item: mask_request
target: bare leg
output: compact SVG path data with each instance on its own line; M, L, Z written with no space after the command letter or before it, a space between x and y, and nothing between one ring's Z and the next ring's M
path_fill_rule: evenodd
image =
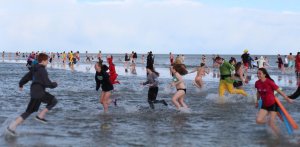
M259 124L265 124L266 122L266 117L268 113L269 112L263 109L260 109L260 110L257 115L256 119L256 123Z
M183 95L179 98L179 102L182 107L187 108L188 108L188 107L184 101L184 98L185 94Z
M49 111L47 108L45 108L39 113L38 117L41 118L45 118L46 113Z
M178 90L172 98L172 101L173 103L176 107L178 109L181 107L178 101L181 96L184 95L184 91L180 90L179 91Z
M104 102L104 92L102 90L100 98L100 103L103 104Z
M17 117L15 121L12 122L9 126L10 129L12 130L16 130L17 126L21 124L24 120L23 118L19 116L20 117Z
M103 97L104 101L103 102L104 112L108 112L108 107L111 102L110 98L111 94L110 92L104 92L104 99Z
M273 131L275 135L279 135L280 133L280 131L278 127L276 126L275 121L277 119L275 119L277 115L277 112L273 111L271 113L270 111L271 118L270 116L269 125Z

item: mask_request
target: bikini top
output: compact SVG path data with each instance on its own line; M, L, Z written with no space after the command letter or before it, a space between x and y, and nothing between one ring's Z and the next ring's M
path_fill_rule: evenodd
M179 81L177 77L174 75L172 80L174 81L172 82L175 82Z

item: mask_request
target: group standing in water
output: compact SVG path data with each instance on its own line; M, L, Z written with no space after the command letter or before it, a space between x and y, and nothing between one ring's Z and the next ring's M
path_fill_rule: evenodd
M45 87L50 88L54 88L58 85L56 82L52 82L48 79L48 75L45 69L48 63L48 55L41 53L33 58L39 62L30 68L30 71L20 80L20 88L29 81L32 80L31 91L31 99L25 112L8 126L7 129L11 134L15 134L15 129L32 113L38 111L39 107L41 103L47 103L46 108L39 113L36 117L37 120L46 123L45 114L55 106L57 102L56 98L47 92L45 91ZM294 101L290 99L295 99L300 95L299 84L296 92L290 96L285 95L274 82L270 77L265 68L259 68L257 73L258 79L255 84L255 88L257 89L257 98L261 98L263 102L262 108L257 115L256 122L259 124L265 123L267 115L271 116L268 123L274 132L277 134L279 133L278 129L274 123L276 114L278 107L274 101L274 91L276 91L284 97L290 104ZM236 62L236 58L231 58L228 62L218 56L214 58L214 62L219 65L220 73L219 94L221 101L226 91L227 91L231 94L240 94L247 97L247 94L242 87L247 83L245 68L249 67L249 62ZM107 62L109 66L103 64L102 56L100 51L99 61L95 65L95 72L96 90L98 91L101 86L100 102L103 106L104 112L108 112L108 108L112 101L116 105L116 99L111 101L111 93L114 88L114 84L121 84L117 79L118 75L116 72L113 62L113 56L107 56ZM188 108L188 106L185 102L185 98L187 90L185 81L184 81L183 76L189 73L186 68L183 56L176 57L175 61L172 53L170 53L170 64L171 62L170 70L172 77L171 87L175 87L177 91L175 93L172 97L172 102L177 109ZM155 108L154 104L159 103L168 106L167 102L164 100L157 100L157 97L159 89L159 84L158 80L159 74L154 67L154 55L149 51L147 58L147 63L146 67L147 75L147 81L141 84L149 86L148 95L148 101L150 108L154 109ZM201 65L193 72L197 71L194 83L196 87L201 88L204 86L202 77L209 73L205 62L204 55ZM299 80L300 73L300 53L298 53L295 59L296 75ZM40 88L40 84L46 84L46 86L42 87L42 95L36 89ZM69 60L72 65L74 60L73 55L69 54ZM41 83L38 81L45 77L47 83ZM62 54L63 62L66 55ZM132 59L136 62L136 57ZM257 67L262 67L259 63ZM125 56L125 62L128 57ZM263 66L265 61L261 62ZM42 75L37 73L42 72ZM34 94L39 94L38 97ZM36 54L32 54L33 57Z

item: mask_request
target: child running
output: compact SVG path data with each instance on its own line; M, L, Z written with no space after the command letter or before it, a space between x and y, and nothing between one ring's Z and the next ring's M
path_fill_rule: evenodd
M111 82L110 83L109 74L107 72L108 68L106 64L102 65L102 61L103 60L99 59L100 61L95 64L95 68L96 72L95 76L96 86L96 90L98 91L100 87L100 85L102 90L100 98L100 102L103 106L104 110L104 113L108 112L108 107L111 102L110 95L111 97L111 90L115 89L114 88ZM116 103L115 104L116 106Z
M23 113L12 122L7 128L7 130L12 136L16 136L16 132L15 131L18 125L19 125L29 116L34 112L38 111L41 103L45 103L48 105L34 118L37 120L43 123L47 123L47 121L45 118L46 113L50 110L57 104L57 100L54 96L49 93L45 91L45 88L54 88L58 87L56 82L51 82L48 77L48 73L47 72L46 67L48 63L48 55L44 54L45 53L40 53L38 57L38 60L39 64L33 66L31 70L20 80L19 85L20 90L22 91L23 87L27 82L31 80L32 82L30 89L30 93L31 97L30 101L25 112Z
M173 83L172 81L171 86L175 86L177 90L177 91L172 98L172 101L175 106L176 106L177 110L180 110L181 107L188 108L184 101L184 98L186 94L186 87L182 76L187 74L188 72L184 64L174 64L171 69L173 76Z
M266 69L264 68L259 68L257 73L258 79L260 79L255 82L255 87L257 90L257 100L262 99L262 108L260 109L256 118L256 123L258 124L262 124L266 123L266 118L268 114L270 117L268 124L276 135L279 135L279 130L275 124L275 120L277 113L278 109L278 105L275 102L275 98L274 91L276 91L281 95L284 97L287 102L291 103L294 101L284 94L274 82L274 81L269 75ZM256 107L258 107L258 102L256 102Z
M150 86L149 87L148 94L148 101L150 108L154 109L154 103L161 103L165 105L166 106L168 105L165 100L156 100L156 99L158 92L158 85L159 83L157 79L159 77L159 73L152 67L151 66L147 66L146 68L147 72L147 81L141 84L146 85Z

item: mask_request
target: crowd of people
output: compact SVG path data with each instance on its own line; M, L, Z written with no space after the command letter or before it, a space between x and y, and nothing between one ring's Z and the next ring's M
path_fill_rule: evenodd
M259 111L255 121L259 124L266 123L266 116L270 116L268 123L274 132L279 135L279 131L275 124L275 117L278 110L278 106L275 102L274 90L281 95L290 103L300 95L299 83L296 92L288 96L278 87L268 73L267 68L269 66L267 58L262 56L259 58L252 59L246 48L239 61L233 57L228 61L219 56L213 56L213 67L219 68L220 75L220 79L218 91L220 103L224 103L224 95L226 91L231 94L240 94L245 97L249 96L243 88L243 86L248 83L247 74L249 69L257 67L257 74L258 80L254 83L257 90L257 99L263 99L262 107ZM56 105L57 99L52 95L46 91L46 88L56 88L58 83L50 81L46 68L48 62L52 62L56 58L65 64L68 60L70 66L76 64L80 59L79 52L71 52L65 53L51 53L48 55L44 53L34 52L30 53L27 57L27 65L29 72L20 80L19 85L20 91L28 81L32 81L30 94L31 98L29 103L25 112L18 117L7 127L7 131L14 136L16 128L31 114L38 111L41 103L45 103L48 105L34 118L44 123L48 123L45 117L46 113ZM186 67L184 55L179 55L175 58L171 51L169 55L170 65L170 73L172 80L169 87L175 87L176 91L172 97L172 102L177 110L185 109L189 108L185 101L185 97L187 92L186 87L186 83L183 77L184 75L197 72L193 84L198 88L203 88L204 84L203 77L210 72L206 62L206 55L202 56L199 66L189 72ZM107 65L103 63L103 58L100 50L97 56L98 61L95 65L95 79L97 92L101 88L99 101L102 105L105 113L108 112L109 106L112 102L117 106L117 100L111 100L111 92L114 88L114 84L120 84L113 60L113 55L106 55ZM159 82L158 78L160 74L156 71L154 61L155 57L151 51L147 53L146 62L146 70L147 80L140 85L145 85L149 87L147 101L151 109L156 109L154 104L159 103L168 106L168 103L164 100L157 100L159 88ZM300 80L300 52L294 57L291 52L287 59L286 67L279 54L278 57L278 67L282 72L285 67L292 69L295 68L296 76ZM128 72L128 67L130 63L132 73L134 73L137 60L137 53L132 51L131 55L125 54L124 64L125 72ZM86 51L86 62L91 61ZM141 63L144 63L144 54L141 58ZM2 52L2 57L4 60L5 52Z

